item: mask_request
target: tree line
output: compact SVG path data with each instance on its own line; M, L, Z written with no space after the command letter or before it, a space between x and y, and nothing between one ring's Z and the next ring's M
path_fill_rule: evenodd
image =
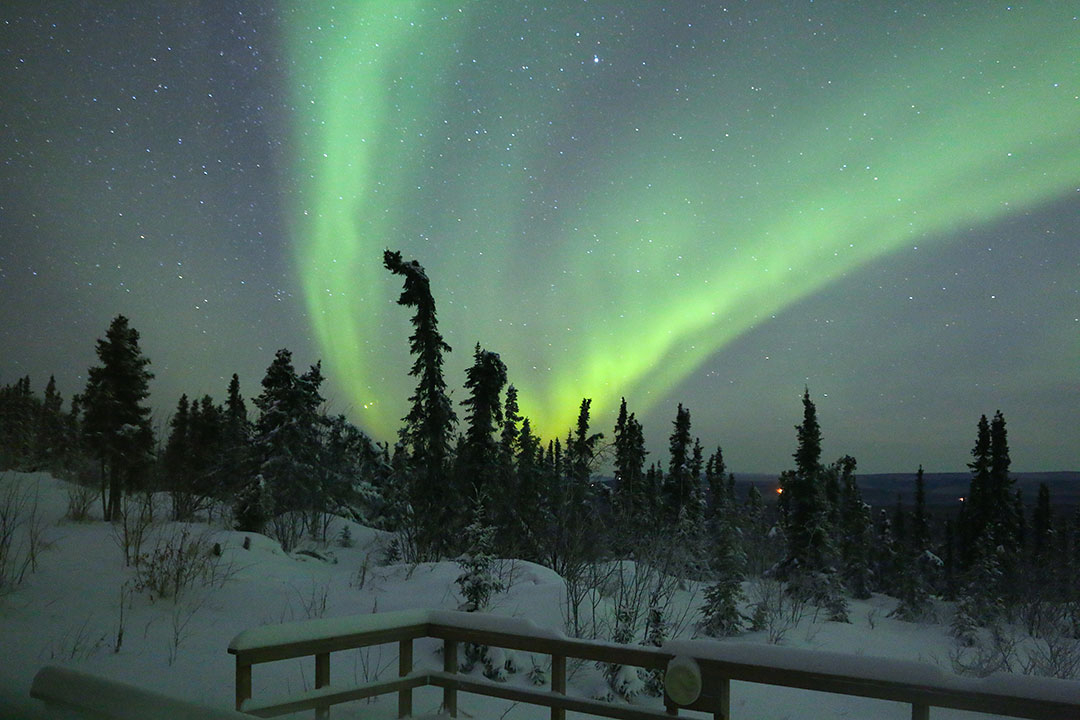
M624 398L610 436L593 428L590 398L581 399L576 422L564 436L543 440L523 415L506 365L497 353L476 344L465 377L461 421L450 398L442 362L451 349L442 336L428 276L419 263L387 250L383 267L403 284L398 304L412 311L409 344L415 388L395 442L377 443L342 415L330 415L320 391L324 378L321 362L299 371L288 349L277 351L249 408L234 374L220 403L209 396L180 396L163 437L154 437L149 406L150 361L139 348L139 333L118 315L95 347L98 361L67 411L51 377L42 398L33 393L28 376L0 388L0 467L70 473L99 488L104 520L123 522L127 496L167 492L172 520L217 512L239 530L267 533L290 550L306 537L325 542L333 516L343 516L396 533L386 560L413 562L487 553L543 563L573 582L590 563L623 557L647 563L660 556L683 577L706 583L699 628L708 635L730 635L761 624L742 592L746 577L774 577L791 597L820 609L832 620L846 621L848 599L882 591L900 599L894 615L907 621L928 617L935 597L958 602L952 631L962 640L1005 618L1020 618L1033 627L1051 615L1080 635L1080 517L1055 517L1045 484L1030 515L1011 479L1006 425L1002 413L979 419L972 453L970 491L958 511L934 517L926 509L922 467L917 471L914 507L871 508L860 496L854 457L822 461L822 432L808 388L802 396L802 421L796 427L792 466L764 496L756 486L740 494L718 444L707 449L693 433L690 409L678 404L671 427L666 462L648 458L642 425ZM636 625L622 636L660 643L664 636L660 597L652 597L644 631ZM598 468L614 467L612 481L598 479Z

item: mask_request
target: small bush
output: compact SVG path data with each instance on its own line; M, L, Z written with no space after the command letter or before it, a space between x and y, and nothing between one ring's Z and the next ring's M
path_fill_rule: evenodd
M214 545L205 534L201 536L193 536L189 527L185 525L177 532L159 537L153 549L141 555L136 564L135 591L148 592L152 600L171 598L176 601L190 588L198 584L212 586L221 584L228 574L221 564L222 555L213 553Z
M4 486L0 489L0 594L12 590L23 582L29 573L36 571L39 552L43 549L45 524L39 509L36 487L32 489L24 486L19 479L5 478Z
M97 497L97 489L91 486L72 482L67 484L67 509L64 517L73 522L86 522L90 520L90 512Z

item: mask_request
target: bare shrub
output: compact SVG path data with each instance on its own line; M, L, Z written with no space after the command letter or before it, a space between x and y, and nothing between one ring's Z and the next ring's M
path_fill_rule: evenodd
M48 659L53 660L84 660L98 653L106 646L106 634L98 632L90 627L92 618L89 614L82 623L68 628L56 639L48 651Z
M208 533L193 535L189 526L183 525L171 532L160 534L151 552L140 555L137 563L134 589L138 592L148 592L152 600L171 598L177 603L185 591L198 584L209 587L219 587L234 573L231 566L223 564L222 556L214 551L214 545Z
M91 486L75 482L69 482L66 487L67 503L65 518L73 522L86 522L90 520L90 513L97 496L97 489Z
M284 552L290 552L299 544L304 532L306 519L304 513L299 511L290 511L276 514L272 519L270 525L271 534L281 545Z
M1080 639L1072 637L1066 609L1059 604L1047 604L1043 607L1044 617L1031 634L1023 627L998 623L982 630L972 638L957 640L949 656L953 670L959 674L984 677L995 672L1007 672L1067 679L1080 679Z
M29 487L19 479L8 476L0 492L0 594L10 591L22 583L28 574L36 571L39 553L44 547L45 522L39 509L37 486Z
M769 644L779 644L790 631L799 625L806 613L806 601L787 592L782 582L774 578L760 577L750 581L748 596L751 606L751 629L755 631L765 631Z
M153 524L153 496L149 493L143 493L136 496L124 495L119 505L119 517L112 527L113 540L123 552L126 566L139 563L142 556L142 547Z
M297 595L306 619L312 619L321 618L326 614L330 584L329 580L321 584L312 579L309 591L303 593L294 586L293 590Z

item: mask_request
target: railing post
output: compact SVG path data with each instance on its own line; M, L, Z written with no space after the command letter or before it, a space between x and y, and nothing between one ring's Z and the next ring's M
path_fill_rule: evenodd
M413 668L413 646L411 638L399 640L399 677L404 677L410 674ZM412 715L412 689L404 689L399 691L398 704L398 718L404 718Z
M929 712L930 706L922 703L912 703L912 720L929 720Z
M678 716L678 706L676 702L667 695L665 690L664 696L664 700L665 710L668 715L674 716Z
M714 720L730 720L730 682L728 678L721 678L716 683L716 705L714 709Z
M458 668L457 653L457 641L445 638L443 647L444 653L444 671L448 673L457 673ZM443 691L443 706L452 719L457 717L457 693L456 689L447 687Z
M252 666L245 661L241 659L241 655L237 653L236 660L236 670L235 693L236 710L241 711L244 701L250 699L252 695Z
M315 688L317 689L328 686L330 682L330 655L327 651L326 653L315 654ZM326 720L329 716L329 706L321 706L316 708L315 714L316 720Z
M553 692L566 695L566 657L562 655L556 655L552 654L551 684L551 688ZM551 707L551 720L565 720L565 709L561 708Z

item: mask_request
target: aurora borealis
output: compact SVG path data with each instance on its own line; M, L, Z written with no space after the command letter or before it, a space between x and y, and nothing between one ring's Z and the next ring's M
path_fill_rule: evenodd
M677 402L687 403L703 444L722 444L733 469L773 471L787 467L804 383L818 399L828 454L853 453L864 471L961 468L980 413L1005 411L1019 469L1072 469L1080 465L1080 81L1080 20L1074 3L1047 1L1026 6L979 2L849 3L600 3L570 0L548 4L405 2L211 4L185 9L135 4L77 17L24 5L4 12L3 76L18 101L4 104L1 281L4 353L0 382L54 372L70 397L110 316L123 311L142 332L157 378L151 389L164 413L182 392L220 395L234 370L251 395L276 346L289 346L302 363L322 358L335 405L380 439L392 439L413 384L407 374L408 313L394 303L400 288L379 265L383 248L397 249L427 267L448 343L447 383L459 389L474 342L502 354L526 412L546 438L566 433L582 397L592 397L596 428L608 431L621 395L642 418L655 456L661 455Z

